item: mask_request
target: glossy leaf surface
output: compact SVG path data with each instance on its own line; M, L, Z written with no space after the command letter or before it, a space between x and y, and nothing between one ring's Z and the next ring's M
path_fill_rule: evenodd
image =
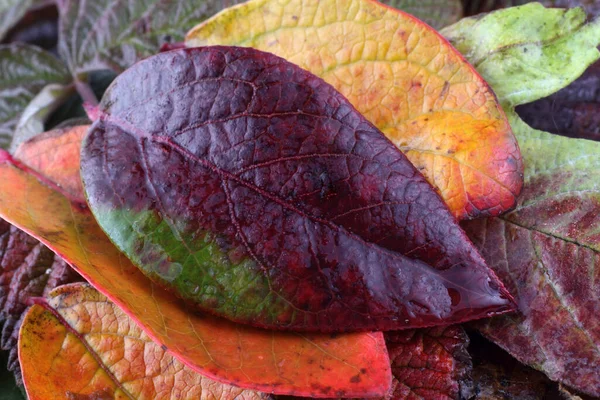
M430 399L443 400L451 400L459 398L471 398L470 385L471 362L467 347L470 341L462 326L454 325L446 327L438 327L426 329L398 331L386 333L386 343L390 355L392 370L394 376L391 394L385 398L393 400L426 400Z
M399 150L357 112L337 91L315 76L278 57L252 49L237 47L207 47L162 53L137 64L118 77L102 99L99 121L92 126L82 149L82 176L88 201L97 220L109 237L144 273L202 309L247 324L293 330L330 332L408 328L474 319L511 310L510 296L478 255L439 196Z
M151 340L138 325L111 301L87 284L80 283L60 287L49 293L47 301L34 305L26 314L20 334L20 357L26 389L30 400L61 400L67 398L97 398L160 399L203 398L221 400L237 399L248 400L267 399L268 395L219 383L197 373L184 365ZM71 372L65 375L65 369Z
M454 215L460 219L497 215L511 208L522 186L522 164L517 144L504 115L487 84L439 34L415 18L374 1L366 0L339 1L335 0L254 0L242 5L228 9L190 31L185 39L188 46L196 46L217 44L249 46L279 55L321 77L342 93L365 117L382 131L439 190Z
M366 397L382 395L388 390L391 380L389 361L382 333L365 333L341 335L307 335L265 331L241 326L206 315L194 313L171 294L155 286L113 246L97 224L90 212L60 192L43 184L33 175L14 165L7 153L1 153L3 161L0 165L0 214L14 224L34 235L66 259L90 282L123 310L144 329L152 339L191 368L215 380L273 393L320 397L346 396L351 397ZM78 171L65 171L66 176Z
M597 21L578 27L573 34L572 18L583 21L578 10L563 11L547 9L535 4L497 12L476 20L464 20L444 32L450 33L461 31L459 46L470 57L490 51L504 56L486 58L488 65L480 70L494 85L496 92L505 96L499 100L508 107L509 120L518 139L527 166L524 190L514 211L498 219L475 221L464 225L493 268L504 279L518 301L520 314L495 319L481 325L482 332L521 361L544 372L550 377L591 395L600 396L600 330L596 320L600 309L600 282L598 278L600 241L598 230L600 211L599 165L600 145L595 142L571 139L532 129L518 117L510 105L533 100L569 84L590 64L598 59L599 53L595 47L600 41ZM545 39L558 27L568 33L552 42ZM511 68L517 65L546 65L547 69L526 68L520 71ZM496 72L513 70L512 79L502 80ZM516 54L511 48L520 48L515 39L526 38L527 44ZM517 81L527 82L521 95L515 96ZM503 41L488 35L493 30L504 32ZM531 19L529 25L519 22L521 17ZM564 23L555 22L557 13L562 16ZM569 61L566 65L558 62L563 56ZM478 23L487 28L482 30L476 27ZM517 20L519 9L524 13Z
M60 15L60 29L59 52L62 58L66 60L72 73L76 75L100 69L110 69L116 72L121 72L139 60L157 52L163 43L181 40L187 30L207 17L214 14L224 7L237 3L240 0L95 0L91 1L69 0L58 0Z
M47 85L51 83L68 83L68 73L64 65L51 54L33 46L21 44L11 44L9 45L0 45L0 85L0 148L8 148L11 142L13 133L21 114L31 100Z

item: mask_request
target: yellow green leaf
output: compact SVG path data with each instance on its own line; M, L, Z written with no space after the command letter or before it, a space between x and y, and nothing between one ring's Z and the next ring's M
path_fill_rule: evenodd
M321 77L341 92L366 117L402 150L440 192L449 207L457 217L465 219L499 214L514 206L516 197L521 190L523 167L518 147L505 116L488 85L450 44L430 27L409 15L371 0L254 0L225 10L191 30L186 37L186 46L197 46L222 44L253 47L279 55Z

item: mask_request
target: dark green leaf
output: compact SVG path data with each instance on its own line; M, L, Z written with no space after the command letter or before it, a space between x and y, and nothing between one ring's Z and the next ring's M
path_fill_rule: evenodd
M34 46L19 44L1 45L0 48L0 99L0 147L6 148L10 145L15 128L23 111L34 97L45 87L51 83L67 84L69 80L68 73L63 63L49 53Z
M63 59L67 61L71 71L74 75L105 68L120 72L140 59L156 53L162 44L174 41L180 41L189 29L206 18L211 16L223 8L239 2L241 0L97 0L91 1L69 0L58 0L60 15L60 32L59 51Z

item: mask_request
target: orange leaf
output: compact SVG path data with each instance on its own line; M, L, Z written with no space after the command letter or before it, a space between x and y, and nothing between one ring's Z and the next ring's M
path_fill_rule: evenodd
M398 146L440 192L455 216L462 219L497 215L513 207L522 186L523 165L517 143L504 114L489 86L452 46L434 30L412 16L372 0L341 1L337 0L255 0L227 9L188 32L186 40L188 47L219 44L247 46L277 54L321 77L337 89L393 142Z
M272 393L319 397L345 396L350 397L366 397L382 395L389 389L391 382L390 365L382 333L360 333L340 335L313 334L309 335L268 331L242 326L215 317L190 312L185 304L152 283L115 248L100 228L87 208L80 203L73 202L62 193L42 183L29 168L14 160L6 152L0 152L0 216L40 240L68 261L75 269L141 326L153 340L191 368L215 380Z
M82 125L61 129L53 130L43 133L20 145L16 150L15 158L21 160L33 169L41 173L60 187L71 196L83 202L83 187L79 173L80 153L81 143L90 125Z
M19 338L19 351L24 381L29 399L51 400L89 396L96 398L165 399L176 398L254 399L269 398L266 394L237 388L215 382L195 372L175 359L153 341L120 309L88 284L78 283L59 287L48 294L48 300L32 306L25 316Z

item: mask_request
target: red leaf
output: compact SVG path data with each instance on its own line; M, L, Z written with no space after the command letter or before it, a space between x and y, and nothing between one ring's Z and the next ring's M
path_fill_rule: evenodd
M391 360L392 372L394 376L391 394L387 397L396 400L406 399L439 400L450 400L469 396L470 384L471 360L467 349L469 338L461 326L455 325L446 327L438 327L426 329L390 332L386 333L386 342Z
M475 250L436 191L389 140L350 105L344 97L319 78L278 57L249 48L209 47L164 52L139 63L118 77L102 99L100 120L92 127L82 149L82 176L92 212L109 237L145 274L203 309L235 321L263 327L308 331L388 330L437 325L474 319L512 310L512 298Z

